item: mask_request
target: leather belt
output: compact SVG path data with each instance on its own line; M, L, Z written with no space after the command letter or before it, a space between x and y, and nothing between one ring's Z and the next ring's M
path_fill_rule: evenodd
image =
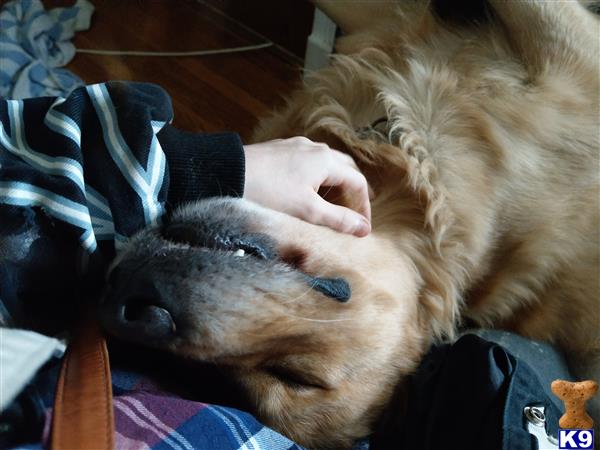
M52 421L51 450L112 450L114 446L114 424L110 367L106 343L96 320L87 316L81 323L70 344L63 360L55 397Z

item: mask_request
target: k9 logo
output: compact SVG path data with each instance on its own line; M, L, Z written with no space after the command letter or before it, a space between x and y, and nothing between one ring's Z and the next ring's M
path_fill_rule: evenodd
M583 430L559 429L559 449L594 449L594 433L593 429L585 429Z

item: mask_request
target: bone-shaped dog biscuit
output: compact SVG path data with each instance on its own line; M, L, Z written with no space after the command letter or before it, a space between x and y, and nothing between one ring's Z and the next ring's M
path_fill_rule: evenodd
M565 413L559 420L559 425L561 428L574 429L589 429L593 427L593 420L587 413L585 409L585 402L594 396L598 391L598 385L595 381L589 380L578 382L570 382L562 380L554 380L551 385L551 389L554 394L563 401L565 408Z

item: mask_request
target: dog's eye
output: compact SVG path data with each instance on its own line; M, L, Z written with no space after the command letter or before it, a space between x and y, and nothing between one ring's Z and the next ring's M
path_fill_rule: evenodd
M250 255L262 259L270 259L267 251L258 244L250 241L242 240L235 240L231 245L235 251L234 256L246 256Z
M242 237L232 237L220 235L213 236L211 247L222 250L234 252L234 256L241 257L248 256L252 256L260 259L267 260L273 259L275 255L272 253L271 246L260 236L251 234L247 234Z
M196 247L200 247L231 252L237 257L252 256L265 260L272 259L274 255L268 242L260 236L251 234L243 235L242 237L217 234L212 236L206 230L199 227L187 224L170 224L162 230L161 234L164 239L173 243L184 244Z
M275 365L266 367L266 372L267 374L294 389L323 389L325 388L322 382L313 376L295 371L283 365Z

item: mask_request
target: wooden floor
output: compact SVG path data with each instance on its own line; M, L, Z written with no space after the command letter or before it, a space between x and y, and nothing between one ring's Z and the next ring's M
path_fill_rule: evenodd
M276 47L243 53L195 57L166 58L162 57L106 56L78 54L67 67L89 84L114 79L152 82L162 85L172 97L175 111L174 125L189 131L218 131L231 130L239 132L243 140L247 141L258 118L282 103L282 97L288 93L299 83L301 61ZM96 8L89 31L79 32L73 40L77 48L123 50L180 51L225 48L261 43L261 38L204 4L193 0L102 0L93 2ZM48 7L73 3L60 0L48 0L43 3Z

